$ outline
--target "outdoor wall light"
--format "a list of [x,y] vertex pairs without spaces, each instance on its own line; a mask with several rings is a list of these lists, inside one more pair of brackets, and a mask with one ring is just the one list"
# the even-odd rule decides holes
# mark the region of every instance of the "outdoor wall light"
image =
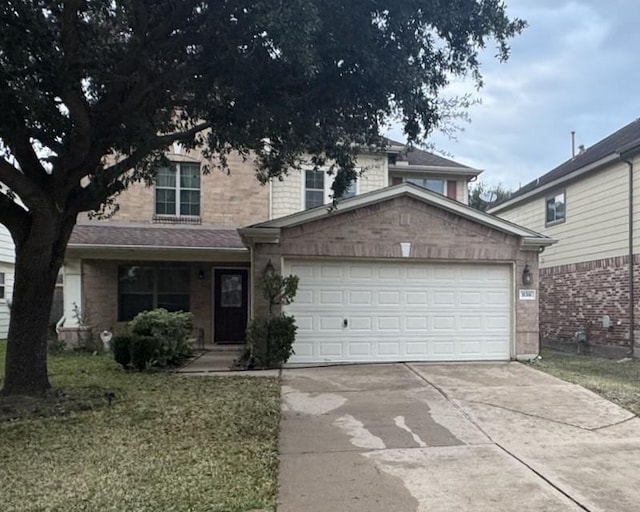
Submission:
[[522,281],[524,285],[531,285],[533,282],[533,277],[529,268],[528,264],[525,264],[522,275]]
[[265,275],[271,275],[275,273],[275,268],[270,258],[269,260],[265,267],[264,272]]
[[205,272],[203,268],[201,267],[200,266],[198,273],[198,279],[200,280],[204,280],[205,278]]

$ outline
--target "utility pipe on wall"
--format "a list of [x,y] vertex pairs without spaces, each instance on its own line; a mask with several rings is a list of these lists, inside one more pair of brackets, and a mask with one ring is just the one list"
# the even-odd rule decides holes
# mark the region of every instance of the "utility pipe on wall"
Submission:
[[633,225],[633,216],[634,212],[633,205],[634,200],[633,179],[633,174],[634,166],[631,160],[622,159],[628,166],[628,244],[628,254],[629,292],[629,335],[631,350],[631,356],[636,358],[635,339],[635,300],[634,277],[634,248]]

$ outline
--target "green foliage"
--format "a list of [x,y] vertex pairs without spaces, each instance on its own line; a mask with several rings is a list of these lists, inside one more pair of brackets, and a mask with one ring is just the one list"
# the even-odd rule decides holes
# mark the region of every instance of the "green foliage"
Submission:
[[297,329],[294,318],[283,314],[274,315],[274,307],[280,305],[286,305],[291,303],[296,295],[299,281],[299,277],[291,275],[284,277],[274,272],[269,272],[264,275],[260,281],[258,286],[264,297],[268,302],[268,318],[254,318],[251,322],[247,331],[247,341],[257,366],[264,367],[278,367],[285,363],[294,352],[293,345]]
[[138,335],[131,336],[131,366],[137,370],[143,370],[150,369],[153,365],[166,366],[166,361],[170,354],[164,352],[164,348],[160,339],[152,336]]
[[126,368],[130,366],[131,362],[131,350],[132,340],[130,335],[121,335],[117,336],[114,336],[112,340],[112,349],[114,358],[116,362]]
[[291,303],[296,295],[300,277],[292,275],[284,277],[274,272],[269,272],[263,276],[259,285],[260,290],[263,296],[267,301],[269,305],[269,316],[271,316],[273,307],[279,305],[287,305]]
[[189,342],[189,336],[192,330],[192,314],[183,312],[169,312],[162,308],[140,313],[129,323],[130,335],[118,336],[113,339],[113,350],[115,360],[124,367],[130,367],[139,370],[147,369],[152,366],[166,367],[181,365],[192,353],[192,348]]
[[286,315],[281,315],[265,319],[253,319],[251,322],[247,331],[247,341],[250,347],[257,366],[262,367],[278,367],[285,363],[294,353],[293,346],[297,329],[294,317]]

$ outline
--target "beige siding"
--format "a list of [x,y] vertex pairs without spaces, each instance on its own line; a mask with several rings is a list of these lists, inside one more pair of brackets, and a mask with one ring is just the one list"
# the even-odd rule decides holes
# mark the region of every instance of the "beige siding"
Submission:
[[[272,185],[272,201],[271,218],[277,218],[292,214],[304,209],[303,171],[293,170],[281,180],[273,180]],[[357,167],[363,171],[357,182],[357,193],[362,194],[382,188],[388,185],[388,168],[386,155],[363,155],[358,158]],[[326,187],[328,197],[331,182],[327,181]]]
[[[628,251],[628,172],[626,164],[620,163],[565,186],[550,190],[542,196],[533,199],[504,212],[497,213],[500,217],[557,239],[559,243],[546,249],[540,258],[540,267],[544,268],[625,255]],[[545,198],[563,189],[566,191],[566,222],[545,228]]]
[[456,196],[456,200],[465,204],[469,204],[469,196],[468,183],[466,179],[457,179]]
[[[633,159],[634,169],[634,181],[633,185],[634,203],[633,207],[634,213],[633,228],[634,246],[633,250],[634,254],[640,254],[640,156]],[[628,175],[628,168],[627,170],[627,177]]]

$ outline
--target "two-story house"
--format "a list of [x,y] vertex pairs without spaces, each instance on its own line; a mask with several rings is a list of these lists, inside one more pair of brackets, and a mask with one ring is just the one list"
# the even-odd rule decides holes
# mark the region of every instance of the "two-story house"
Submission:
[[572,342],[578,333],[585,333],[588,345],[603,345],[620,348],[619,353],[629,353],[633,338],[638,345],[637,321],[638,317],[640,246],[640,181],[636,176],[640,163],[640,120],[636,120],[612,134],[518,190],[507,200],[491,209],[491,213],[557,239],[558,243],[540,255],[540,307],[541,335],[549,342]]
[[[260,186],[251,162],[231,157],[229,173],[201,173],[204,158],[196,151],[185,153],[177,147],[167,156],[172,165],[158,170],[154,186],[135,184],[118,198],[119,210],[110,220],[83,220],[76,226],[68,247],[64,269],[65,329],[75,329],[80,318],[99,332],[132,319],[138,312],[155,307],[191,311],[206,344],[243,343],[248,319],[264,312],[264,302],[255,286],[267,268],[301,277],[297,298],[286,310],[297,318],[298,330],[294,362],[506,359],[537,355],[538,323],[535,295],[538,252],[553,240],[468,207],[467,185],[480,171],[430,153],[392,142],[386,149],[363,152],[357,160],[362,173],[335,210],[329,210],[332,176],[323,170],[293,170],[283,179]],[[522,285],[522,274],[529,276],[528,284]]]

